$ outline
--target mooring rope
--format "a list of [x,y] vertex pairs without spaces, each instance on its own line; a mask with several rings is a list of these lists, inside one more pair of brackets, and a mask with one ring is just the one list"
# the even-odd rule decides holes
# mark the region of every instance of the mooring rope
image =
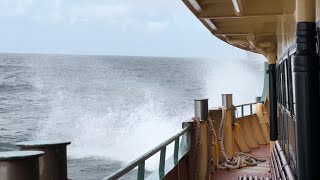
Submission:
[[214,142],[213,137],[215,134],[214,127],[212,123],[212,121],[210,117],[208,117],[208,122],[207,120],[208,124],[207,128],[208,140],[208,159],[207,164],[206,179],[209,179],[210,175],[214,170],[214,168],[212,168],[212,167],[214,163],[212,151],[212,148],[214,144],[212,143]]
[[236,169],[248,166],[256,166],[258,163],[267,161],[265,159],[257,158],[248,154],[241,152],[237,152],[232,159],[229,159],[225,152],[223,140],[224,140],[224,135],[226,116],[226,107],[222,106],[220,107],[219,107],[222,111],[222,116],[219,128],[218,136],[219,140],[220,150],[222,155],[224,159],[224,161],[223,163],[219,165],[219,169]]
[[200,122],[200,118],[196,117],[193,117],[192,120],[196,122],[196,145],[195,152],[196,150],[195,154],[196,158],[195,159],[195,163],[194,163],[195,165],[194,180],[199,180],[199,169],[198,171],[200,160],[200,142],[201,131]]
[[[225,152],[224,143],[224,136],[226,121],[226,107],[222,106],[218,108],[222,110],[221,122],[219,126],[218,137],[215,131],[213,125],[213,121],[209,116],[207,129],[208,131],[207,137],[208,139],[208,159],[207,164],[206,179],[209,179],[210,175],[214,170],[212,167],[214,163],[212,151],[213,145],[215,148],[217,159],[217,167],[220,169],[237,169],[242,168],[248,166],[256,166],[258,163],[267,161],[264,159],[258,158],[242,152],[237,152],[230,160]],[[201,135],[201,125],[200,118],[196,117],[191,118],[196,122],[196,134],[195,132],[196,138],[196,148],[194,149],[195,155],[195,165],[194,180],[199,180],[200,151]],[[219,157],[221,153],[224,162],[219,165]],[[213,137],[217,137],[219,139],[213,139]],[[218,141],[218,145],[213,142]],[[220,154],[219,152],[220,149]]]
[[223,106],[222,106],[218,108],[222,110],[222,115],[220,124],[219,128],[218,137],[219,145],[221,153],[224,159],[224,161],[228,162],[229,160],[226,154],[224,147],[224,141],[223,143],[224,137],[225,126],[226,114],[226,108]]
[[259,163],[261,162],[265,162],[267,160],[263,159],[254,157],[245,153],[239,152],[237,152],[233,158],[227,162],[225,162],[219,165],[219,169],[237,169],[242,168],[248,166],[255,166]]

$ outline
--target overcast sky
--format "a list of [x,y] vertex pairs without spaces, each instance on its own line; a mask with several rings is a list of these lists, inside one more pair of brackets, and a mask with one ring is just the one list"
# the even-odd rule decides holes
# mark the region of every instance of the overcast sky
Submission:
[[195,17],[180,0],[0,0],[0,52],[36,53],[83,54],[118,55],[152,56],[195,57],[216,57],[237,58],[241,56],[247,56],[245,52],[224,43],[213,36]]

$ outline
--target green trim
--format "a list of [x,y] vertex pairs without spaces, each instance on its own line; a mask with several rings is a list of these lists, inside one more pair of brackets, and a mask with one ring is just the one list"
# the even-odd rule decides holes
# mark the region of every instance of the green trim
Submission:
[[179,147],[179,139],[178,137],[175,141],[174,152],[174,158],[177,159],[178,159]]
[[269,89],[269,75],[268,70],[269,72],[269,67],[267,62],[265,62],[264,73],[264,86],[262,95],[260,101],[266,102],[264,101],[266,101]]
[[164,174],[165,166],[165,162],[166,156],[165,158],[166,154],[166,147],[163,147],[163,148],[160,153],[160,157],[159,168],[159,174]]
[[[156,147],[152,149],[140,157],[133,161],[128,165],[122,169],[121,169],[117,171],[105,178],[103,179],[106,180],[114,180],[118,179],[139,165],[138,170],[138,177],[144,178],[144,165],[145,161],[160,151],[163,151],[163,148],[167,146],[173,142],[182,135],[181,141],[181,145],[180,150],[185,148],[188,152],[190,145],[190,133],[189,131],[191,128],[190,122],[183,122],[182,125],[183,129],[172,137],[162,143]],[[161,153],[164,154],[166,153]]]
[[143,161],[138,167],[137,180],[144,180],[145,172],[145,161]]
[[[158,170],[154,170],[152,174],[151,174],[145,179],[150,180],[161,180],[172,170],[177,166],[178,166],[180,160],[186,156],[190,149],[191,143],[191,133],[192,132],[188,131],[183,135],[182,135],[180,143],[180,147],[178,149],[177,157],[174,157],[174,155],[170,156],[165,162],[165,166],[164,171],[163,173],[159,172],[159,168]],[[187,127],[190,124],[184,122],[182,125],[183,128]],[[175,145],[177,142],[176,140]]]
[[163,173],[159,172],[159,170],[156,170],[145,179],[148,180],[161,180],[172,170],[177,166],[178,166],[179,162],[182,158],[186,156],[189,151],[189,149],[180,148],[179,152],[179,156],[178,159],[174,158],[174,156],[173,155],[168,158],[165,162],[165,168]]

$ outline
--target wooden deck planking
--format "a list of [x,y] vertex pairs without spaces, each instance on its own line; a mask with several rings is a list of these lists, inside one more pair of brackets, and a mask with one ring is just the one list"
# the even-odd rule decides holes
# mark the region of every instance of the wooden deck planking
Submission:
[[261,177],[266,177],[270,179],[271,178],[270,169],[269,162],[270,164],[270,157],[269,159],[270,153],[270,146],[268,145],[261,145],[259,149],[253,149],[251,153],[247,153],[256,157],[263,158],[264,158],[268,161],[261,163],[260,162],[257,166],[251,167],[247,167],[239,169],[233,170],[220,170],[211,176],[211,180],[238,180],[239,176],[248,175],[256,176]]

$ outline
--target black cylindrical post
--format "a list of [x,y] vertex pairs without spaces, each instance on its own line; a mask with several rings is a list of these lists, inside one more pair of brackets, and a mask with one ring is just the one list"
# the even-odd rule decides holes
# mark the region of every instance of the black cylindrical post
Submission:
[[296,121],[297,159],[298,179],[317,179],[317,165],[319,157],[319,150],[318,146],[319,138],[319,103],[319,58],[316,52],[316,23],[312,22],[297,22],[296,35],[297,51],[293,61],[294,65],[293,69],[294,73],[296,108]]
[[276,73],[275,69],[276,65],[274,64],[269,64],[269,91],[270,109],[270,141],[274,141],[278,140],[278,131],[277,114],[277,106],[276,87]]

